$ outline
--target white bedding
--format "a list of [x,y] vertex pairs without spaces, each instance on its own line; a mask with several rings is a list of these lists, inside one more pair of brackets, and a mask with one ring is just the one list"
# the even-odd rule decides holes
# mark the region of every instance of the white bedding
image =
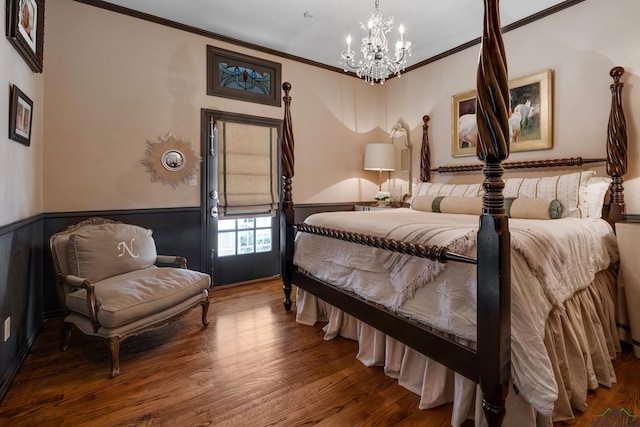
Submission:
[[[587,287],[598,272],[617,260],[617,252],[613,230],[603,219],[564,218],[555,220],[509,220],[512,248],[512,368],[513,380],[523,397],[542,414],[551,415],[558,390],[550,360],[544,346],[545,322],[552,308],[560,308],[576,292]],[[305,233],[297,233],[294,263],[315,277],[352,291],[366,298],[466,341],[474,342],[476,337],[476,274],[474,265],[455,263],[444,264]],[[422,212],[409,209],[390,209],[365,212],[339,212],[316,214],[305,220],[310,224],[447,247],[458,253],[475,256],[475,240],[478,223],[478,216]],[[314,319],[299,318],[300,323],[315,323]]]

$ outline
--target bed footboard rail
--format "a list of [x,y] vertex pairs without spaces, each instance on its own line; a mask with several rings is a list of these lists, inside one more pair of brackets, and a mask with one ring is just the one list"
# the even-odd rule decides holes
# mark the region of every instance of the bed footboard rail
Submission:
[[325,237],[346,241],[353,243],[400,253],[443,263],[453,261],[471,264],[477,264],[477,259],[452,252],[446,247],[441,246],[425,245],[413,242],[409,242],[377,236],[337,229],[312,225],[304,223],[299,223],[295,225],[296,232],[304,232]]
[[[426,355],[476,383],[479,383],[478,368],[479,359],[476,350],[453,341],[445,335],[407,317],[403,318],[382,306],[366,300],[347,290],[339,288],[299,271],[292,272],[292,278],[298,287],[314,295],[324,301],[330,301],[331,305],[359,319],[366,319],[368,325]],[[371,312],[375,312],[375,316],[371,316]]]

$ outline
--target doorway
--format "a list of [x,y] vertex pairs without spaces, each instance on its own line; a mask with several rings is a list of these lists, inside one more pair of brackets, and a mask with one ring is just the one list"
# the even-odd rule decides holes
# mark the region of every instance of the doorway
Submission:
[[[206,259],[202,260],[212,278],[213,287],[276,276],[280,273],[280,218],[279,203],[281,190],[280,179],[280,143],[282,128],[282,120],[203,109],[201,114],[202,128],[202,191],[201,200],[203,224]],[[252,198],[248,195],[229,194],[234,191],[232,171],[237,171],[241,180],[251,180],[251,189],[259,187],[268,192],[259,201],[244,202]],[[248,153],[246,148],[235,149],[238,140],[253,151],[262,153],[263,160],[255,160],[259,156]],[[263,161],[260,166],[247,166],[252,161]],[[245,176],[255,171],[260,176]],[[272,181],[263,184],[268,178]],[[271,200],[264,201],[265,197]]]

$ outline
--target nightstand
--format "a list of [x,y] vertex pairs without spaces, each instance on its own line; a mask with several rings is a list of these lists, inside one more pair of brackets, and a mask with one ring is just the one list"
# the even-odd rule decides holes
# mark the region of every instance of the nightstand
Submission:
[[379,207],[374,204],[369,205],[367,204],[355,204],[354,206],[354,210],[357,211],[367,211],[385,209],[390,209],[403,207],[407,208],[411,205],[407,203],[404,203],[400,205],[395,205],[389,204],[388,206],[384,207]]
[[635,357],[640,358],[640,310],[637,309],[637,305],[640,300],[640,248],[638,244],[640,240],[640,223],[636,222],[620,222],[616,224],[616,231],[618,247],[620,256],[620,265],[618,279],[618,306],[620,314],[616,320],[620,323],[630,326],[630,332],[626,331],[622,331],[621,338],[628,342],[632,342]]
[[360,204],[356,204],[355,206],[354,204],[354,210],[357,211],[369,211],[376,210],[389,209],[393,207],[390,205],[383,207],[376,206],[375,204],[371,205]]

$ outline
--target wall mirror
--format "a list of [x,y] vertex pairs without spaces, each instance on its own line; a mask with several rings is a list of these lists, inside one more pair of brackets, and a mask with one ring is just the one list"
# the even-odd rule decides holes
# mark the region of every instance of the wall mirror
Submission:
[[411,195],[412,171],[412,152],[407,129],[400,119],[392,128],[390,132],[390,138],[391,142],[396,148],[396,170],[393,174],[394,180],[399,183],[393,185],[402,187],[401,193],[402,201],[407,201]]
[[148,171],[152,174],[152,181],[159,181],[171,185],[175,188],[180,183],[188,180],[197,173],[201,159],[192,149],[189,142],[181,140],[171,133],[169,133],[155,141],[148,141],[146,155],[142,162],[146,166]]
[[184,154],[177,150],[172,149],[164,152],[161,158],[162,164],[167,170],[172,171],[178,171],[185,167],[185,161]]

